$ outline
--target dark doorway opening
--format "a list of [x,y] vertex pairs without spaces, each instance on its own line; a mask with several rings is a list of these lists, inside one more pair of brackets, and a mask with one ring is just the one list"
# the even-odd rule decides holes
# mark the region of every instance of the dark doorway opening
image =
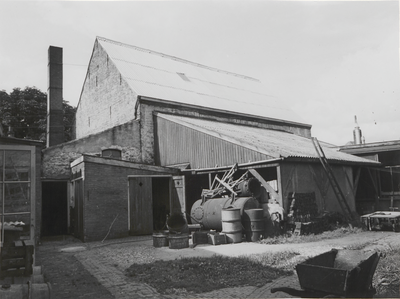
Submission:
[[152,180],[152,188],[153,210],[153,230],[162,230],[166,229],[167,214],[170,214],[170,177],[154,177]]
[[68,233],[68,202],[67,193],[68,183],[65,181],[61,182],[42,182],[42,236],[47,236],[64,235]]

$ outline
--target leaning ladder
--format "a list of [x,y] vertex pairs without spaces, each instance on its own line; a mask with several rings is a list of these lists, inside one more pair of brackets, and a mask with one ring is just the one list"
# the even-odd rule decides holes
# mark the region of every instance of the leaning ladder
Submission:
[[317,138],[313,137],[311,139],[312,141],[320,161],[331,185],[337,199],[341,208],[344,213],[347,220],[353,220],[353,218],[351,210],[341,189],[335,177],[326,157],[322,148]]

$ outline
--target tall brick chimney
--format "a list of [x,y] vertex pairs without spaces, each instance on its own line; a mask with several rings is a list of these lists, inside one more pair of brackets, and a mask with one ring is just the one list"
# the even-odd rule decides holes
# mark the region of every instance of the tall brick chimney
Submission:
[[48,50],[48,80],[47,103],[47,134],[46,143],[47,147],[53,146],[64,142],[63,108],[63,49],[58,47],[50,46]]

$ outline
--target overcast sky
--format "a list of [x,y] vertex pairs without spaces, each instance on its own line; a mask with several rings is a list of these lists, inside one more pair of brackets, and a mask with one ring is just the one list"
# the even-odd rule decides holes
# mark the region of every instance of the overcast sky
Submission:
[[257,78],[266,86],[269,94],[274,95],[286,102],[308,123],[312,125],[312,135],[321,140],[341,146],[352,140],[355,114],[367,143],[400,139],[399,16],[399,1],[196,1],[125,1],[121,2],[43,1],[0,1],[0,88],[10,92],[15,87],[35,86],[43,91],[47,92],[47,50],[50,45],[62,47],[64,52],[64,99],[75,107],[78,102],[96,36],[102,37],[164,53],[225,70]]

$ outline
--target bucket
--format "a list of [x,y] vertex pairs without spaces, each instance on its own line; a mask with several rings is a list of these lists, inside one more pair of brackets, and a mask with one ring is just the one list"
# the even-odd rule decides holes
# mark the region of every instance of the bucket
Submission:
[[222,227],[222,232],[226,234],[226,237],[227,243],[240,243],[242,240],[242,225],[241,221],[240,208],[228,208],[226,209],[222,209],[221,213]]
[[249,209],[244,211],[243,218],[243,223],[245,231],[246,237],[246,241],[251,242],[255,242],[259,240],[260,240],[262,233],[263,235],[265,223],[263,215],[264,212],[263,209]]
[[189,246],[189,235],[187,234],[177,234],[175,235],[169,235],[168,239],[169,241],[169,248],[172,249],[177,249],[188,248]]
[[168,239],[168,235],[167,233],[157,232],[158,233],[153,233],[153,246],[156,247],[165,247],[169,245]]
[[12,284],[5,287],[5,286],[0,287],[0,298],[5,299],[25,298],[46,299],[51,299],[51,287],[49,283],[27,283],[25,284]]

